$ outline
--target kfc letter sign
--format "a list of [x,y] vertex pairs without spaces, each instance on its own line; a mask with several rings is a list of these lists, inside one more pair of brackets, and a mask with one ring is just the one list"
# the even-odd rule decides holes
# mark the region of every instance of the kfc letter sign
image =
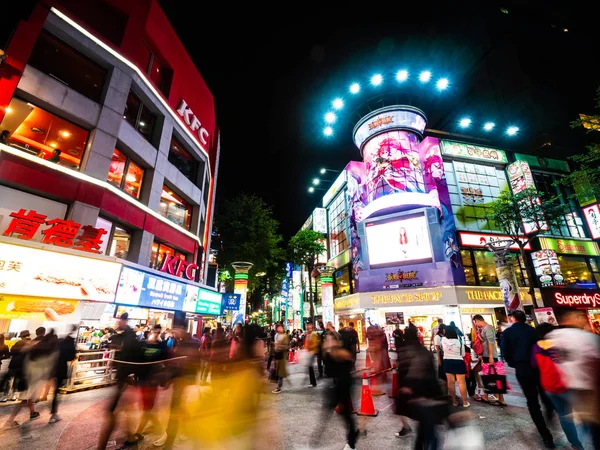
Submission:
[[201,123],[188,106],[185,100],[181,99],[177,112],[184,120],[191,130],[197,132],[199,138],[201,143],[208,146],[208,140],[209,134],[207,130],[202,127]]
[[165,257],[160,269],[160,271],[179,277],[182,277],[192,281],[197,281],[195,276],[199,273],[197,264],[191,263],[181,259],[177,256],[173,255],[169,255]]

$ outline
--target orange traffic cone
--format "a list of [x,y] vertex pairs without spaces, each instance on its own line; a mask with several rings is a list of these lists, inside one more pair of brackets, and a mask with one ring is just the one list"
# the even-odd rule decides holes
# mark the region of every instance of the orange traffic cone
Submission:
[[294,356],[293,363],[295,364],[300,362],[299,357],[300,359],[300,352],[301,351],[297,350],[294,352]]
[[374,372],[371,372],[371,377],[369,378],[370,382],[371,390],[371,395],[374,396],[378,396],[385,395],[385,393],[380,387],[380,382],[377,378],[381,375],[375,375],[374,377]]
[[367,370],[371,368],[371,361],[369,352],[367,350],[366,355],[366,360],[365,365],[366,363],[365,369]]
[[370,388],[369,383],[366,372],[364,372],[363,375],[361,401],[360,409],[357,415],[373,416],[377,416],[378,412],[375,410]]
[[[341,403],[343,402],[339,402],[336,407],[335,410],[336,413],[341,415],[343,411],[344,407],[345,406]],[[353,414],[357,414],[357,411],[354,409],[353,404],[351,397],[350,396],[348,406],[350,407],[352,415]]]
[[398,384],[398,373],[396,370],[396,366],[395,363],[392,367],[393,371],[392,372],[392,385],[390,394],[388,396],[391,398],[395,398],[397,395],[399,387]]
[[288,353],[288,362],[290,363],[294,362],[293,361],[294,350],[292,348]]

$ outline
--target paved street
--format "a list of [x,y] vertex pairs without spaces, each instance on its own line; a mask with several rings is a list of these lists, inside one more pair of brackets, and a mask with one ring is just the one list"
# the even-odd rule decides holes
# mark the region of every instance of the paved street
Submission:
[[[227,442],[213,448],[244,448],[297,450],[315,448],[330,450],[341,449],[345,446],[345,434],[342,419],[333,413],[329,424],[325,425],[321,415],[322,396],[329,380],[319,380],[319,386],[315,389],[308,388],[308,379],[299,366],[291,366],[291,375],[284,384],[283,393],[276,395],[269,393],[273,386],[265,384],[259,420],[259,439],[255,439],[254,447],[245,445],[237,441]],[[50,403],[37,404],[42,417],[30,423],[33,438],[21,441],[19,429],[3,431],[0,438],[2,450],[36,449],[85,450],[94,448],[111,388],[103,388],[64,396],[60,412],[63,421],[55,424],[48,424]],[[503,408],[474,403],[470,409],[471,422],[484,434],[487,449],[532,449],[543,448],[527,412],[524,399],[512,375],[513,390],[511,394],[506,396],[509,407]],[[357,417],[362,435],[357,445],[358,449],[412,448],[414,435],[400,439],[393,436],[399,428],[399,420],[394,414],[391,400],[386,396],[374,397],[375,408],[380,411],[377,417]],[[194,446],[196,439],[187,439],[183,436],[176,440],[176,449],[208,448],[207,445]],[[170,398],[170,391],[161,392],[158,403],[163,423],[167,421],[166,406]],[[569,448],[556,420],[551,426],[558,448]],[[126,438],[120,427],[113,435],[109,448],[117,449]],[[156,436],[149,432],[138,449],[150,449]],[[13,403],[9,402],[0,405],[0,420],[4,422]],[[315,430],[322,430],[322,436],[317,447],[308,445]],[[229,405],[222,420],[226,421],[239,410],[239,405]],[[357,379],[353,400],[357,409],[360,401],[360,385]],[[27,414],[24,409],[17,420],[26,422]],[[364,360],[359,360],[358,367],[364,367]],[[136,414],[130,414],[132,420],[137,420]]]

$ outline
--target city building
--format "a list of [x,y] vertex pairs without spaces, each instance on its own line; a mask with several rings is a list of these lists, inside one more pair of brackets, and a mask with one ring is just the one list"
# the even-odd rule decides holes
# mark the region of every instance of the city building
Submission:
[[[8,253],[16,258],[31,253],[26,272],[53,285],[79,285],[78,290],[69,293],[66,299],[115,302],[131,306],[151,306],[170,311],[170,322],[182,322],[186,313],[218,315],[214,268],[209,273],[211,232],[219,153],[219,134],[212,95],[156,0],[111,1],[40,0],[21,18],[4,50],[5,58],[0,65],[0,244],[0,293],[29,296],[27,300],[50,295],[40,287],[26,290],[24,277],[17,283],[14,270],[8,272]],[[8,322],[16,315],[5,312],[0,318],[0,332],[17,329]],[[89,281],[92,285],[101,276],[104,296],[97,289],[81,287]],[[211,308],[195,307],[201,296],[210,297]],[[60,290],[52,291],[54,300],[61,301]],[[140,313],[149,324],[148,312]],[[87,271],[78,270],[85,263]]]

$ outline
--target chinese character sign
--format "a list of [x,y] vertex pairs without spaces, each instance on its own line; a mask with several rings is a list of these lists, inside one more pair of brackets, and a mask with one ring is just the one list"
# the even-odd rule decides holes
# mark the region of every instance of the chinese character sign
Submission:
[[186,285],[169,279],[155,276],[145,272],[127,267],[123,267],[117,290],[116,298],[116,302],[121,304],[150,307],[161,309],[181,310],[186,296]]
[[600,239],[600,206],[597,204],[583,208],[584,214],[593,239]]
[[[46,215],[38,213],[34,210],[27,211],[21,208],[18,212],[13,212],[9,215],[12,218],[2,235],[25,240],[32,240],[42,225],[48,226],[41,230],[43,237],[41,243],[75,249],[93,253],[100,253],[103,235],[107,234],[107,231],[103,229],[97,229],[88,225],[82,227],[80,224],[70,220],[66,220],[55,218],[48,221]],[[83,232],[78,236],[80,230]]]

